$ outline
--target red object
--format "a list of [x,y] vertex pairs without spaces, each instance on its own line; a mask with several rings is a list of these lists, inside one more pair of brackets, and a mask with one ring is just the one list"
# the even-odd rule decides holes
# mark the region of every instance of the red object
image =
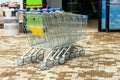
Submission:
[[47,9],[50,7],[46,6]]
[[28,10],[28,8],[25,8],[25,10]]

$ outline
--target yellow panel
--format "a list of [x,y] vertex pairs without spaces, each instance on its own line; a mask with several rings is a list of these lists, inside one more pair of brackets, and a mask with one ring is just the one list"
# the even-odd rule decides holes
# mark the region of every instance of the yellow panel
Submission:
[[45,36],[45,34],[42,28],[40,27],[38,27],[30,26],[30,29],[33,35],[44,36]]

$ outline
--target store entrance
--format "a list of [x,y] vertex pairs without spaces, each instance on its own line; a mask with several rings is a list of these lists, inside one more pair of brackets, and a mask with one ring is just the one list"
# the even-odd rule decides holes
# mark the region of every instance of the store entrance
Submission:
[[88,25],[87,29],[89,30],[93,30],[98,31],[98,26],[99,12],[99,3],[100,5],[99,0],[63,0],[62,2],[63,6],[63,10],[67,12],[70,12],[78,14],[88,15],[89,16],[88,21]]

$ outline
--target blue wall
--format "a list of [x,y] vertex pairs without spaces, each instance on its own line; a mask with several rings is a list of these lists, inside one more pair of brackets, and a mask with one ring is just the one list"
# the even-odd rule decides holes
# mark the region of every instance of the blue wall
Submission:
[[[120,0],[110,0],[111,4],[110,7],[110,11],[109,24],[109,28],[112,30],[116,29],[120,29]],[[112,3],[113,3],[113,4],[112,5]],[[115,3],[115,4],[114,5],[114,3]]]
[[[116,30],[120,29],[120,0],[110,0],[109,14],[109,29],[112,30]],[[106,20],[106,15],[107,17],[106,12],[106,6],[107,8],[106,4],[107,0],[102,0],[102,20],[101,25],[102,23],[102,29],[106,29],[106,23],[107,25]]]

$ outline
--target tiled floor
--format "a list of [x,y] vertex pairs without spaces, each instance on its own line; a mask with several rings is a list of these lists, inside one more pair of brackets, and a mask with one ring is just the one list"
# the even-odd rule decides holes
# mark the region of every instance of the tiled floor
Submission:
[[27,40],[23,34],[22,34],[18,36],[10,37],[6,37],[2,36],[2,32],[0,31],[0,73],[0,80],[120,80],[120,33],[100,33],[96,32],[92,33],[93,32],[86,33],[88,34],[88,38],[79,42],[80,44],[81,45],[85,47],[86,53],[85,57],[81,57],[77,58],[67,61],[64,65],[54,66],[54,67],[44,71],[40,71],[39,66],[41,62],[40,63],[28,64],[21,67],[17,66],[16,63],[17,60],[23,53],[28,47],[28,45]]

